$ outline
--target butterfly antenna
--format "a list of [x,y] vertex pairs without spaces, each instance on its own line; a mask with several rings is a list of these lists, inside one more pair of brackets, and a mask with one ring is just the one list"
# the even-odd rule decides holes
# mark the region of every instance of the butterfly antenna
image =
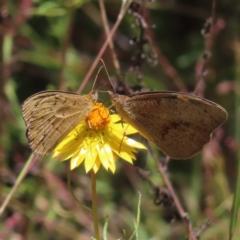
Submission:
[[98,71],[97,74],[93,83],[92,90],[92,92],[96,83],[96,81],[100,72],[103,67],[104,66],[101,66]]
[[103,59],[100,58],[100,60],[102,63],[108,77],[109,81],[111,84],[114,92],[115,92],[116,94],[115,89],[113,85],[112,81],[109,75],[106,67]]

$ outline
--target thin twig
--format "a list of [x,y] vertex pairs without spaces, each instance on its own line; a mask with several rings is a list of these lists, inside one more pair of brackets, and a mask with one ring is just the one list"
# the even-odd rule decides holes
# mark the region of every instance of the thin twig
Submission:
[[187,229],[188,231],[189,236],[189,240],[196,240],[196,237],[193,232],[191,223],[188,218],[187,214],[184,210],[173,188],[171,183],[168,178],[166,174],[165,169],[159,162],[158,158],[150,145],[151,144],[148,144],[148,148],[150,151],[156,163],[164,181],[169,191],[174,202],[176,208]]
[[211,53],[211,49],[217,34],[220,30],[220,29],[215,22],[215,16],[216,0],[213,0],[212,5],[212,16],[208,19],[207,19],[205,24],[204,27],[201,32],[203,36],[205,39],[204,43],[205,45],[204,53],[203,55],[197,63],[195,68],[196,70],[196,85],[194,90],[194,94],[198,95],[203,96],[204,91],[205,87],[205,78],[207,74],[207,64],[209,60]]
[[[118,76],[120,76],[120,64],[118,60],[117,55],[114,48],[114,44],[112,40],[112,38],[110,38],[109,42],[109,46],[111,53],[113,61],[114,66],[116,70]],[[106,36],[108,37],[110,33],[110,30],[108,24],[105,8],[103,0],[99,0],[99,2],[101,13],[103,23],[105,31]]]
[[213,219],[208,219],[206,222],[201,225],[198,231],[196,231],[196,237],[200,237],[200,236],[202,233],[204,231],[210,226],[213,224]]
[[150,44],[156,53],[158,62],[162,67],[162,68],[169,77],[171,78],[178,89],[179,91],[184,92],[188,92],[187,88],[183,81],[173,66],[162,52],[159,46],[156,42],[155,39],[155,35],[153,31],[152,30],[152,25],[148,10],[144,7],[143,9],[143,13],[145,21],[146,22],[148,27],[147,26],[145,30],[146,32],[146,36]]
[[140,176],[149,183],[152,189],[156,189],[158,187],[148,176],[143,169],[139,168],[136,168],[137,171]]
[[105,42],[99,52],[93,63],[80,86],[77,92],[78,93],[80,93],[82,91],[86,84],[88,80],[92,74],[99,61],[99,60],[102,56],[109,42],[122,20],[132,1],[133,0],[129,0],[128,2],[123,5],[118,16],[118,18],[115,24],[106,39]]
[[2,204],[0,208],[0,215],[2,214],[9,202],[13,195],[17,189],[17,188],[31,168],[33,164],[37,161],[38,157],[39,156],[33,156],[35,155],[31,154],[24,167],[18,177],[14,185],[11,189],[11,190]]
[[69,165],[67,180],[68,182],[68,187],[73,197],[80,206],[89,211],[91,212],[89,213],[92,213],[92,209],[88,207],[81,202],[79,201],[74,192],[71,184],[71,170]]

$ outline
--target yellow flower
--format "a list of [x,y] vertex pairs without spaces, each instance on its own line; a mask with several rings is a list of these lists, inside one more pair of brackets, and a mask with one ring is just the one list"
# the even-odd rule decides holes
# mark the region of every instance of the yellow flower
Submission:
[[72,170],[77,167],[84,161],[86,172],[90,171],[92,169],[96,174],[102,164],[106,170],[110,169],[114,173],[116,169],[115,163],[118,157],[119,156],[126,161],[132,164],[132,160],[135,160],[136,149],[134,148],[147,149],[144,145],[135,141],[125,136],[131,134],[138,132],[131,126],[123,123],[118,123],[121,119],[117,114],[111,115],[109,114],[109,110],[100,103],[96,103],[93,107],[92,111],[86,119],[86,120],[82,122],[68,134],[54,150],[53,157],[58,157],[63,161],[71,158],[71,162],[70,165]]

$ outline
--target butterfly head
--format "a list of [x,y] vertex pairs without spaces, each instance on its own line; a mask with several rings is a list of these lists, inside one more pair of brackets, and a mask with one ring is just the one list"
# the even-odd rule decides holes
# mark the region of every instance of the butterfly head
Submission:
[[90,94],[91,101],[94,103],[96,103],[98,100],[98,91],[92,91]]
[[123,105],[126,101],[128,98],[128,96],[122,95],[117,94],[109,91],[110,99],[112,103],[114,106],[119,105]]

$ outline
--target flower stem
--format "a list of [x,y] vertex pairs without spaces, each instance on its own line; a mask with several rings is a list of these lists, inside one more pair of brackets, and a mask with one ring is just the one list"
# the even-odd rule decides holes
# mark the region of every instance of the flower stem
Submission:
[[95,231],[96,240],[100,240],[99,229],[98,224],[97,207],[97,202],[96,185],[96,175],[92,169],[91,173],[92,185],[92,214],[94,222],[94,233]]

